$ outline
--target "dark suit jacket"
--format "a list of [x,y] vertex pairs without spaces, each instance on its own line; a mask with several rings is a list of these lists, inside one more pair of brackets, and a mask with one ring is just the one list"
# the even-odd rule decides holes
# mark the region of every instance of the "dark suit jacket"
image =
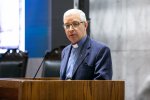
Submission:
[[[112,78],[112,65],[110,49],[108,47],[101,43],[99,43],[95,41],[89,37],[87,37],[87,38],[82,49],[81,48],[81,53],[78,58],[74,66],[72,78],[72,80],[111,80]],[[62,58],[61,62],[60,73],[60,79],[65,80],[66,78],[66,71],[67,65],[71,50],[72,46],[70,45],[69,45],[63,49],[61,57]]]

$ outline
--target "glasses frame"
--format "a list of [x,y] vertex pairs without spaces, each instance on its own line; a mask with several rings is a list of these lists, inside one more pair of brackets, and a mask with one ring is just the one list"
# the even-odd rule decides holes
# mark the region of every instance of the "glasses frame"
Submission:
[[81,23],[84,23],[84,21],[79,21],[81,22],[75,21],[70,24],[65,24],[63,25],[64,29],[70,29],[70,26],[72,26],[72,28],[76,28],[80,26]]

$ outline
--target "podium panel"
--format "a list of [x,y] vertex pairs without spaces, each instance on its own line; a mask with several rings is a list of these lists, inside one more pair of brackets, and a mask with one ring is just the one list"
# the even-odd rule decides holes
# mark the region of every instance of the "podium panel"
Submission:
[[124,81],[100,80],[68,80],[70,81],[64,80],[54,80],[45,78],[31,79],[19,79],[5,78],[1,79],[0,80],[0,100],[124,100],[124,95],[125,91],[124,88],[125,84]]

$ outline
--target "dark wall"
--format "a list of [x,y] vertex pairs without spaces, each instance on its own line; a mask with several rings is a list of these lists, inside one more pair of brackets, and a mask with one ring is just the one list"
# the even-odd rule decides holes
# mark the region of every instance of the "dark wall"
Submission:
[[70,43],[69,42],[65,34],[63,27],[63,15],[66,10],[73,8],[73,0],[64,0],[66,1],[62,0],[51,0],[51,5],[52,3],[51,8],[52,6],[51,11],[49,11],[52,17],[49,19],[51,24],[51,28],[49,29],[51,29],[50,34],[51,38],[48,39],[53,39],[49,41],[51,41],[51,47],[49,47],[53,49],[62,45],[66,45]]
[[89,0],[79,0],[79,7],[78,8],[82,10],[86,15],[87,19],[89,21],[89,25],[87,31],[87,32],[90,36],[90,23],[89,10],[89,6],[90,8],[89,4]]

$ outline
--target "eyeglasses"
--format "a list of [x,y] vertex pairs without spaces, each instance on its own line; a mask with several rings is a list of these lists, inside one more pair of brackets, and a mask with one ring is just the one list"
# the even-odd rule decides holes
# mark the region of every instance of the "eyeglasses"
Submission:
[[65,29],[69,29],[71,25],[73,28],[77,28],[80,24],[81,23],[85,23],[83,21],[79,22],[77,21],[75,21],[70,24],[65,24],[63,25]]

